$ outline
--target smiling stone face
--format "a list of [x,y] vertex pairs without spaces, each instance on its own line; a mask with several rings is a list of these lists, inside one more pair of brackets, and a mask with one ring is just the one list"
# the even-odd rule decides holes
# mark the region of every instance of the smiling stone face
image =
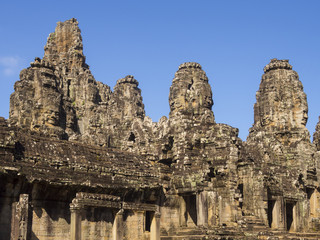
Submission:
[[184,63],[179,66],[179,70],[177,71],[173,80],[172,85],[170,89],[169,101],[171,113],[170,114],[171,116],[176,113],[189,114],[193,116],[198,116],[212,110],[211,109],[213,104],[211,87],[210,86],[206,74],[198,63],[188,62],[190,63]]
[[260,87],[256,95],[257,101],[254,107],[255,115],[254,113],[255,118],[254,127],[273,128],[271,129],[285,130],[305,128],[308,117],[308,108],[306,96],[303,90],[303,87],[296,72],[292,70],[292,66],[288,62],[288,60],[282,60],[272,59],[270,63],[264,68],[265,73],[262,77]]

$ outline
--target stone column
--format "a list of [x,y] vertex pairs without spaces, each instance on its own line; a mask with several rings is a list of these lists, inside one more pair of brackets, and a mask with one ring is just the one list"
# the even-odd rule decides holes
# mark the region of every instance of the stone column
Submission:
[[160,240],[160,216],[161,216],[159,212],[155,212],[157,213],[154,213],[154,215],[152,219],[151,226],[150,236],[150,240]]
[[207,201],[208,207],[208,223],[209,227],[211,227],[216,226],[218,222],[217,215],[218,215],[217,213],[218,197],[216,192],[211,191],[209,192],[208,193],[208,197]]
[[30,233],[30,227],[28,223],[29,223],[29,195],[27,194],[20,194],[19,201],[18,203],[14,203],[13,205],[12,214],[13,212],[12,219],[12,226],[11,239],[27,240]]
[[275,204],[272,211],[272,228],[280,230],[284,230],[286,229],[285,222],[286,224],[285,217],[285,208],[284,204],[283,197],[277,197]]
[[80,206],[75,204],[70,204],[71,220],[70,226],[71,224],[70,233],[70,239],[73,240],[81,240],[81,210],[82,210]]
[[197,225],[199,226],[203,226],[207,227],[208,225],[208,213],[207,192],[204,191],[197,194],[196,202],[197,210]]
[[19,217],[17,213],[17,206],[18,202],[13,202],[11,206],[12,206],[11,213],[11,238],[9,239],[13,240],[18,239],[19,233]]
[[144,211],[142,210],[135,210],[134,213],[137,226],[136,227],[136,231],[138,232],[134,233],[137,239],[143,239],[144,231]]
[[292,225],[293,225],[292,229],[295,233],[297,231],[299,227],[303,228],[301,223],[300,225],[299,222],[300,224],[299,214],[300,216],[298,209],[299,211],[299,204],[298,202],[294,204],[293,209],[293,221]]
[[232,218],[232,208],[228,196],[223,196],[219,195],[218,198],[219,210],[219,224],[221,225],[225,224],[229,224],[231,222]]
[[115,215],[115,216],[113,224],[113,240],[122,240],[123,238],[123,209],[120,209]]
[[320,195],[317,189],[314,189],[309,199],[310,209],[310,217],[314,218],[318,218],[320,217],[319,204]]
[[179,218],[180,226],[182,227],[186,227],[187,225],[187,221],[186,217],[187,215],[186,202],[183,196],[180,196],[179,203],[180,201]]

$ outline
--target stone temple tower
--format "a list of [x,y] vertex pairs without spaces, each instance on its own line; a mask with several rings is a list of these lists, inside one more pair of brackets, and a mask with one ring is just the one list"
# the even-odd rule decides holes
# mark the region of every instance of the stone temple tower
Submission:
[[[244,211],[254,211],[270,228],[291,231],[301,231],[305,224],[303,219],[308,219],[308,211],[303,210],[309,204],[307,199],[314,198],[319,194],[314,189],[317,184],[315,176],[315,165],[316,159],[314,158],[315,146],[310,143],[310,135],[306,127],[308,107],[307,100],[297,73],[293,69],[287,60],[272,59],[270,63],[265,66],[259,89],[256,94],[256,103],[254,107],[254,123],[250,131],[245,147],[247,154],[247,165],[239,168],[240,172],[249,170],[253,171],[253,178],[243,178]],[[308,183],[306,187],[304,180]]]
[[214,122],[214,118],[211,109],[213,104],[211,87],[210,87],[206,73],[202,69],[200,64],[192,62],[188,62],[180,65],[178,70],[175,75],[170,90],[169,100],[170,108],[170,118],[174,117],[178,115],[183,115],[192,117],[195,119],[199,119],[203,114],[207,115],[210,112],[212,116],[210,121]]
[[254,129],[261,128],[277,130],[286,130],[297,129],[305,130],[308,116],[308,108],[306,94],[304,93],[302,83],[300,82],[298,74],[292,70],[292,67],[287,60],[282,60],[272,59],[270,63],[264,68],[264,74],[262,78],[259,90],[256,95],[257,101],[254,107]]

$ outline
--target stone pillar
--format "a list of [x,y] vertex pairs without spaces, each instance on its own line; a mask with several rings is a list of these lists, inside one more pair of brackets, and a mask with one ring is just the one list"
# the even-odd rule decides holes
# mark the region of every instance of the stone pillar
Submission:
[[186,227],[187,225],[187,221],[186,217],[187,215],[186,202],[183,196],[180,196],[179,203],[180,201],[179,218],[180,226],[182,227]]
[[81,210],[82,210],[80,206],[74,204],[70,204],[71,220],[70,226],[71,224],[70,233],[70,239],[73,240],[81,240]]
[[285,207],[283,199],[283,197],[277,197],[275,204],[272,211],[272,228],[280,230],[284,230],[286,229],[285,222],[286,224],[285,217]]
[[13,205],[12,214],[12,224],[11,239],[14,240],[18,239],[19,240],[27,240],[30,233],[30,227],[28,223],[29,223],[29,195],[27,194],[20,194],[19,201],[18,203],[14,203]]
[[135,212],[134,210],[135,218],[136,216],[137,230],[136,235],[137,239],[143,239],[144,231],[144,211],[140,210],[136,210]]
[[157,213],[154,213],[154,215],[152,219],[151,226],[150,236],[150,240],[160,240],[160,216],[161,216],[159,212],[155,212]]
[[222,225],[226,224],[230,224],[230,223],[232,219],[232,208],[228,196],[223,196],[219,195],[218,198],[219,210],[219,224]]
[[199,226],[203,226],[207,227],[208,225],[208,208],[207,197],[208,195],[206,191],[204,191],[197,194],[196,202],[197,210],[197,225]]
[[320,195],[317,189],[312,190],[312,193],[309,198],[310,210],[310,217],[314,218],[318,218],[320,217],[320,213],[319,209],[320,204],[319,203]]
[[113,240],[122,240],[123,238],[123,209],[121,209],[115,214],[115,218],[114,219],[112,232]]
[[11,225],[11,235],[10,239],[13,240],[18,239],[19,233],[19,217],[17,213],[17,206],[18,202],[13,202],[12,205]]
[[217,217],[218,217],[217,211],[218,201],[218,197],[216,192],[211,191],[207,193],[208,197],[207,201],[208,207],[208,223],[209,227],[212,227],[217,225],[218,221]]
[[293,225],[292,229],[294,232],[298,231],[298,228],[301,227],[302,229],[302,224],[299,224],[300,220],[299,222],[299,203],[295,203],[293,207],[293,221],[292,225]]
[[[315,231],[313,230],[319,231],[320,229],[320,195],[318,190],[316,189],[309,189],[307,195],[308,193],[309,205],[309,229]],[[303,207],[302,205],[301,208],[306,210],[307,206]],[[302,210],[301,212],[301,216],[302,214],[306,212]],[[301,218],[305,217],[306,215],[305,213]],[[303,221],[302,219],[300,220]],[[301,229],[300,227],[299,230]]]

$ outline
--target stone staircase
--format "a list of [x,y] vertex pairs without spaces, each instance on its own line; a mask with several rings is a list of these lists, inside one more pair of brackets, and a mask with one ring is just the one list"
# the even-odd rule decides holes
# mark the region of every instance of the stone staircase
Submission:
[[221,227],[206,229],[208,228],[198,227],[187,227],[179,229],[176,233],[172,233],[168,236],[161,236],[161,240],[199,240],[210,239],[231,240],[237,240],[244,239],[243,236],[239,235],[239,231],[237,228],[231,227]]
[[180,228],[177,232],[169,234],[171,235],[169,236],[163,236],[162,235],[161,240],[199,240],[208,239],[207,236],[206,230],[202,228],[198,227],[182,227],[184,228]]
[[246,231],[263,232],[268,232],[269,230],[269,229],[265,224],[263,220],[255,216],[243,216],[243,217],[240,223],[240,227],[244,230]]
[[283,240],[281,239],[290,240],[319,240],[320,238],[320,234],[318,233],[299,233],[289,232],[291,233],[285,232],[279,232],[273,231],[275,232],[271,232],[275,235],[273,237],[268,239],[269,240]]
[[238,223],[238,227],[224,226],[218,226],[213,228],[195,227],[188,227],[180,228],[177,232],[173,232],[166,236],[161,236],[160,240],[202,240],[206,239],[229,240],[320,240],[320,233],[303,233],[282,231],[272,230],[267,226],[266,226],[262,220],[254,216],[244,216]]

